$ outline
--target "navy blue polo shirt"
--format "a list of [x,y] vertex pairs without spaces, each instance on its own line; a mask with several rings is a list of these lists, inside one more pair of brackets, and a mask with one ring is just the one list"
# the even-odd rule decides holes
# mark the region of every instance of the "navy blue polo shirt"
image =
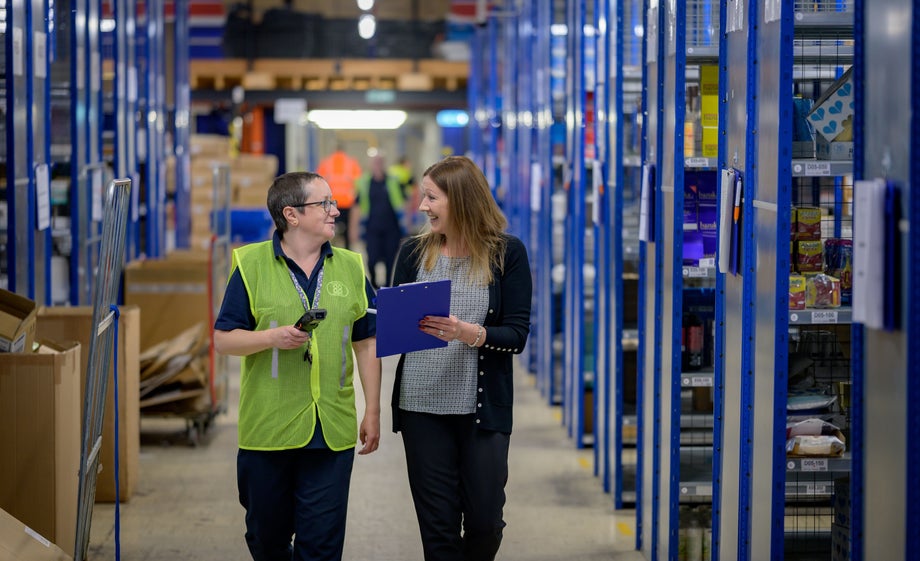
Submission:
[[[254,330],[257,322],[251,312],[249,297],[239,271],[235,270],[232,274],[226,288],[220,311],[215,322],[214,329],[222,331],[231,331],[235,329]],[[275,259],[284,259],[305,292],[309,301],[313,301],[319,271],[326,258],[334,258],[331,244],[327,241],[321,248],[321,255],[309,277],[304,272],[294,261],[286,256],[281,246],[281,238],[275,230],[272,241]],[[352,341],[359,341],[376,335],[376,315],[368,313],[354,323],[352,331]],[[369,280],[365,277],[365,288],[368,302],[372,308],[375,304],[375,292]],[[327,448],[321,437],[321,431],[317,430],[307,448]],[[319,428],[319,422],[317,417],[317,428]]]

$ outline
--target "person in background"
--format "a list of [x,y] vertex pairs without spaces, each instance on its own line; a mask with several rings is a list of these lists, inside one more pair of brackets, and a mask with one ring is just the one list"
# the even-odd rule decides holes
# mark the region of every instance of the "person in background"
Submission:
[[338,222],[340,229],[339,233],[343,236],[345,248],[350,250],[352,237],[348,230],[350,224],[349,215],[354,204],[356,196],[355,183],[362,173],[361,168],[357,160],[348,155],[341,144],[337,144],[334,152],[320,162],[316,172],[326,180],[332,190],[332,198],[337,201],[339,211],[341,216]]
[[[374,296],[360,254],[331,246],[338,212],[329,184],[316,173],[295,172],[276,177],[267,194],[267,207],[277,227],[271,240],[242,246],[233,251],[231,276],[213,329],[216,352],[242,357],[239,408],[237,474],[240,501],[246,512],[246,542],[255,561],[306,560],[340,560],[342,556],[350,479],[358,437],[364,446],[357,454],[367,454],[377,450],[380,433],[380,361],[376,357],[376,316],[365,313]],[[352,373],[357,365],[367,406],[358,430]],[[319,316],[324,309],[325,318],[300,330],[295,325],[307,311]]]
[[[371,159],[370,167],[371,171],[362,175],[357,182],[357,212],[353,212],[350,218],[352,222],[351,231],[357,233],[359,221],[363,222],[363,235],[373,287],[388,286],[392,277],[393,264],[401,241],[405,233],[402,222],[405,210],[406,199],[400,181],[395,177],[387,173],[384,158],[379,154]],[[382,262],[385,267],[385,276],[382,281],[377,278],[376,265]]]
[[404,222],[404,231],[413,233],[418,201],[413,174],[410,164],[407,157],[403,155],[397,161],[388,168],[387,173],[397,179],[400,183],[406,203]]
[[408,478],[420,529],[426,561],[491,561],[499,549],[505,524],[503,520],[513,402],[513,355],[523,352],[530,328],[532,281],[526,249],[520,240],[504,232],[508,222],[498,207],[481,170],[467,157],[449,157],[427,168],[420,184],[420,210],[429,220],[421,233],[408,239],[398,251],[393,284],[451,279],[450,316],[442,317],[427,316],[419,322],[419,330],[449,343],[446,347],[408,353],[399,357],[392,396],[393,431],[402,433],[408,469]]

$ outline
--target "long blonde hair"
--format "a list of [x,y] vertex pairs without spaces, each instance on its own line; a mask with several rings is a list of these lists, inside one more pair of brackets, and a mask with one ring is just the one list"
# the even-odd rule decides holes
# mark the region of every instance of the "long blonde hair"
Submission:
[[[485,286],[493,282],[493,268],[502,271],[504,264],[504,256],[506,240],[504,233],[508,223],[493,197],[485,176],[471,159],[461,156],[451,156],[432,165],[423,173],[447,195],[450,219],[459,237],[459,242],[468,249],[471,259],[471,276]],[[446,242],[445,235],[432,233],[428,224],[416,237],[419,241],[416,251],[419,265],[429,271],[434,268],[441,248]]]

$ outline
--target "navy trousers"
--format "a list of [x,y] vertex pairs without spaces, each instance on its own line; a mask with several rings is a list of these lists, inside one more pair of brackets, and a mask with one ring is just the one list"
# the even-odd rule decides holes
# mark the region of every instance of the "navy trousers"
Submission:
[[474,415],[438,415],[401,411],[403,438],[407,462],[409,481],[420,529],[426,561],[493,561],[499,548],[505,524],[503,520],[504,490],[508,475],[508,454],[510,434],[477,430]]
[[293,450],[267,451],[239,450],[237,466],[240,503],[246,510],[246,541],[254,561],[340,561],[343,550],[350,478],[354,460],[354,448],[339,452],[323,449],[302,448]]

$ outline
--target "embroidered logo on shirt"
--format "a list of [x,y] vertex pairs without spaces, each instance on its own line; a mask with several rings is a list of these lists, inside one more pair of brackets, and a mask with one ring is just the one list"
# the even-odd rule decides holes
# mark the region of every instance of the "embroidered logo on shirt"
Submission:
[[326,290],[328,295],[339,297],[346,297],[349,295],[349,291],[347,285],[340,281],[330,281],[327,285]]

